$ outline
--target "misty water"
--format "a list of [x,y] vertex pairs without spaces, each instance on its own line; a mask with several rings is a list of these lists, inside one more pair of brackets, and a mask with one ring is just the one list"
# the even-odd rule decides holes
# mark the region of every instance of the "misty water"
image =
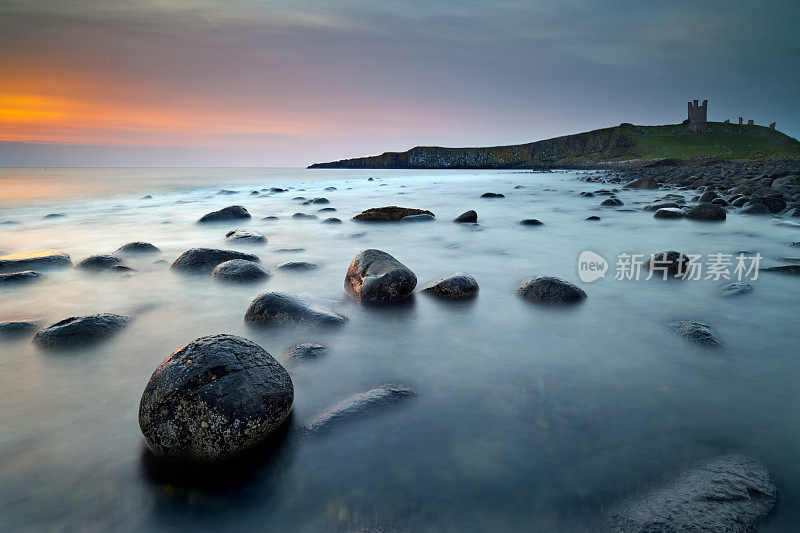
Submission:
[[[74,262],[137,240],[155,243],[163,254],[125,260],[136,272],[100,274],[63,269],[29,285],[0,288],[0,320],[41,317],[46,325],[70,316],[106,312],[137,315],[131,326],[101,345],[43,352],[26,337],[0,341],[0,529],[121,529],[351,531],[373,526],[421,531],[593,531],[608,506],[699,460],[726,453],[741,452],[765,464],[774,475],[782,496],[762,532],[800,529],[800,376],[799,279],[761,272],[750,295],[720,297],[721,280],[614,280],[617,254],[676,250],[696,254],[758,252],[765,267],[777,264],[777,256],[799,256],[800,227],[775,218],[730,214],[723,224],[659,219],[640,209],[664,191],[622,191],[622,208],[600,208],[601,197],[578,196],[605,186],[580,181],[581,173],[255,169],[8,169],[0,171],[0,223],[0,250],[5,253],[55,249],[69,253]],[[137,422],[139,398],[153,370],[170,353],[195,338],[216,333],[239,334],[260,344],[281,362],[284,349],[305,340],[327,344],[331,350],[324,358],[286,365],[296,389],[289,435],[274,448],[230,476],[195,471],[196,478],[174,477],[151,466]],[[415,272],[421,285],[446,273],[465,270],[477,279],[481,291],[475,300],[451,303],[418,293],[406,304],[374,308],[352,303],[343,290],[344,274],[355,254],[370,247],[388,251]],[[231,285],[169,271],[168,264],[189,247],[229,247],[224,233],[235,228],[251,228],[267,235],[268,245],[234,247],[257,254],[267,268],[288,260],[307,260],[321,266],[313,272],[273,272],[271,279],[255,285]],[[351,321],[339,329],[259,328],[245,325],[243,315],[254,296],[270,289],[329,300]],[[305,439],[292,438],[291,429],[346,396],[387,383],[406,384],[419,393],[413,399]],[[579,284],[589,296],[581,305],[537,306],[513,294],[519,282],[532,275],[553,275]],[[349,219],[364,209],[385,204],[430,209],[438,218],[432,223],[364,224]],[[703,349],[673,335],[667,322],[692,318],[713,325],[723,341],[719,350]],[[605,278],[587,284],[578,278],[578,254],[592,249],[611,263]],[[243,204],[254,217],[247,223],[194,224],[201,214],[233,204]],[[294,196],[329,198],[336,213],[319,213],[320,220],[291,220],[294,212],[315,213],[320,206],[301,206]],[[454,224],[451,219],[470,208],[478,212],[479,224]],[[253,196],[250,190],[285,186],[289,192]],[[544,226],[519,226],[522,218],[539,218]],[[327,215],[343,219],[343,225],[320,224]],[[487,191],[506,194],[502,199],[479,199]],[[238,194],[216,195],[221,188]]]

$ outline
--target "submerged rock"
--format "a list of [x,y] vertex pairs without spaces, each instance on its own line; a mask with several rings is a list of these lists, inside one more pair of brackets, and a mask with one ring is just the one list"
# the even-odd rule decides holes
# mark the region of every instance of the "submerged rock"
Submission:
[[325,325],[341,325],[347,322],[348,318],[323,307],[307,299],[286,293],[274,292],[265,292],[256,297],[251,303],[245,314],[245,321],[250,323],[271,326],[294,325],[314,326]]
[[669,323],[668,326],[671,330],[696,344],[712,347],[721,344],[716,331],[708,325],[700,322],[694,321],[683,320]]
[[326,224],[341,224],[342,220],[338,218],[334,217],[330,217],[321,221],[321,223]]
[[267,279],[270,277],[270,273],[259,264],[250,260],[238,259],[233,259],[218,264],[211,272],[211,276],[217,279],[225,281],[242,282],[249,282]]
[[461,223],[476,223],[478,218],[477,212],[473,210],[470,210],[463,213],[454,219],[454,222]]
[[428,222],[435,221],[435,217],[430,214],[419,214],[415,215],[408,215],[402,218],[400,222]]
[[275,266],[275,269],[279,270],[294,271],[308,271],[315,270],[319,268],[316,264],[310,262],[304,261],[288,261]]
[[133,242],[127,243],[116,250],[114,254],[139,254],[160,253],[161,251],[158,247],[146,242],[137,241]]
[[646,491],[615,506],[604,520],[603,530],[611,532],[670,532],[674,531],[703,533],[720,532],[744,532],[753,530],[774,508],[777,498],[777,488],[768,470],[761,464],[749,458],[738,455],[725,455],[704,462],[679,474],[665,483]]
[[684,218],[685,214],[683,210],[679,208],[661,208],[656,210],[654,214],[654,218],[665,219],[671,219]]
[[573,284],[555,277],[547,276],[534,276],[521,282],[516,293],[531,301],[546,303],[574,302],[581,301],[587,297],[586,293],[580,288]]
[[686,273],[690,259],[680,252],[674,251],[664,251],[655,254],[651,254],[650,258],[644,263],[643,267],[654,272],[660,272],[674,275],[675,276],[682,276]]
[[783,199],[776,197],[771,197],[761,197],[761,203],[768,208],[769,211],[774,214],[782,211],[786,208],[787,204]]
[[477,281],[469,274],[462,272],[456,272],[442,277],[429,283],[421,289],[421,292],[426,292],[447,299],[465,299],[473,297],[478,293],[479,289]]
[[260,262],[259,258],[255,255],[229,250],[214,249],[204,248],[193,248],[185,252],[174,261],[170,268],[177,271],[181,271],[207,273],[220,263],[234,259],[241,259],[256,262]]
[[540,221],[541,220],[536,219],[524,219],[519,222],[520,225],[535,226],[540,226],[544,224]]
[[75,268],[78,269],[90,271],[106,271],[111,270],[120,265],[122,262],[121,258],[111,255],[93,255],[79,262]]
[[39,320],[26,319],[24,320],[18,320],[0,321],[0,337],[16,337],[28,334],[32,334],[39,326]]
[[247,210],[241,205],[235,205],[233,206],[229,206],[217,211],[211,212],[206,214],[196,222],[200,223],[216,222],[245,219],[249,219],[252,217]]
[[741,214],[752,215],[768,215],[772,212],[764,205],[760,203],[752,203],[744,206],[740,211]]
[[293,220],[294,219],[304,219],[309,220],[314,219],[318,219],[318,216],[313,214],[308,214],[297,212],[292,215]]
[[608,207],[609,206],[619,206],[624,205],[622,201],[617,198],[609,198],[605,200],[599,205]]
[[501,193],[487,192],[482,194],[480,197],[483,198],[505,198],[505,195]]
[[306,433],[315,433],[325,430],[342,422],[367,415],[379,409],[415,396],[415,391],[409,387],[401,385],[392,384],[379,387],[363,392],[355,394],[335,404],[323,412],[310,419],[302,426]]
[[585,219],[585,220],[590,221],[599,221],[602,219],[598,216],[590,216]]
[[176,351],[161,363],[151,377],[142,395],[139,410],[139,425],[149,448],[158,457],[172,460],[211,463],[228,459],[248,450],[269,438],[286,419],[293,403],[294,391],[292,380],[284,368],[262,347],[247,339],[232,335],[214,335],[199,338]]
[[29,270],[25,271],[6,274],[0,274],[0,285],[9,284],[18,284],[27,283],[43,277],[41,273],[36,271]]
[[380,250],[368,249],[359,253],[352,262],[346,274],[344,284],[346,290],[356,299],[364,303],[386,303],[402,301],[412,293],[417,283],[417,278],[411,270],[389,254]]
[[290,361],[295,360],[301,360],[318,358],[327,354],[328,348],[322,344],[312,343],[301,343],[286,349],[283,354],[284,360]]
[[775,272],[796,275],[800,275],[800,265],[784,265],[780,266],[770,267],[760,269],[763,272]]
[[699,203],[692,207],[686,214],[686,218],[694,220],[715,221],[726,220],[726,212],[723,208],[713,204],[707,203]]
[[733,282],[723,285],[720,289],[721,295],[726,296],[731,296],[744,294],[752,292],[753,288],[751,284],[746,282]]
[[394,222],[399,221],[408,216],[424,214],[435,216],[432,212],[426,210],[393,206],[381,207],[368,209],[353,217],[354,220],[369,222]]
[[259,232],[247,229],[239,229],[227,232],[226,234],[226,240],[242,242],[253,244],[263,244],[267,243],[267,238]]
[[46,251],[27,252],[0,256],[0,273],[9,272],[18,272],[35,269],[47,269],[67,267],[73,265],[68,254],[58,251],[50,250]]
[[39,331],[33,339],[34,343],[45,348],[56,348],[93,343],[102,340],[111,336],[126,326],[132,321],[132,317],[108,313],[102,313],[94,315],[71,317],[55,323]]
[[640,189],[651,190],[658,189],[658,183],[654,179],[645,177],[646,178],[638,178],[627,183],[622,187],[632,189]]

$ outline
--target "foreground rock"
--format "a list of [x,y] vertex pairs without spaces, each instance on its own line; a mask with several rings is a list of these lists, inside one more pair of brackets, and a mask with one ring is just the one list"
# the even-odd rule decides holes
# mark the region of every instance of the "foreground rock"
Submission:
[[354,220],[369,222],[394,222],[399,221],[408,216],[425,214],[435,216],[431,211],[426,210],[393,206],[386,206],[388,207],[371,208],[353,217]]
[[247,210],[241,205],[235,205],[233,206],[229,206],[217,211],[211,212],[206,214],[196,222],[200,223],[216,222],[245,219],[249,219],[252,217]]
[[30,282],[38,279],[44,276],[40,272],[28,270],[28,271],[17,272],[6,274],[0,274],[0,285],[13,284],[21,284]]
[[234,260],[225,261],[217,265],[211,272],[211,276],[222,281],[237,282],[253,282],[270,278],[270,273],[259,264],[249,260],[239,259],[232,259]]
[[668,324],[668,328],[692,342],[699,345],[711,347],[720,346],[720,340],[715,330],[708,325],[697,321],[687,321],[675,321]]
[[211,463],[231,458],[265,441],[286,419],[293,403],[294,391],[292,380],[284,368],[263,348],[247,339],[231,335],[212,335],[195,340],[175,352],[162,362],[152,375],[142,395],[139,410],[139,425],[149,448],[157,457],[180,461]]
[[347,317],[334,312],[302,297],[278,292],[265,292],[256,297],[251,303],[245,314],[245,321],[250,323],[271,326],[295,325],[310,326],[333,325],[341,325],[347,322]]
[[117,254],[149,254],[160,253],[161,251],[158,247],[146,242],[138,241],[127,243],[119,248],[113,253]]
[[237,259],[241,259],[254,262],[260,262],[259,258],[255,255],[229,250],[214,249],[204,248],[193,248],[185,252],[174,261],[170,268],[177,271],[208,273],[221,262]]
[[461,223],[477,223],[477,212],[473,210],[470,210],[463,213],[454,219],[454,222]]
[[462,272],[457,272],[440,278],[431,282],[420,290],[446,299],[455,299],[453,300],[472,298],[478,293],[479,289],[477,281],[469,274]]
[[55,323],[39,331],[32,341],[41,347],[48,348],[58,348],[89,344],[108,338],[126,326],[132,321],[132,317],[108,313],[103,313],[94,315],[71,317]]
[[36,269],[47,269],[68,267],[72,265],[71,259],[68,254],[58,251],[51,250],[43,251],[29,252],[0,256],[0,273],[11,272],[18,272]]
[[0,321],[0,337],[17,337],[27,334],[31,334],[39,327],[39,320],[11,320],[7,321]]
[[726,219],[726,212],[723,208],[713,204],[707,203],[699,203],[691,208],[686,214],[686,218],[694,220],[715,221],[721,221]]
[[341,401],[307,421],[302,428],[308,433],[315,433],[325,430],[342,422],[367,415],[387,406],[415,396],[415,391],[407,386],[391,384],[355,394]]
[[312,343],[301,343],[286,349],[283,354],[284,360],[289,361],[293,361],[311,359],[321,357],[327,354],[328,348],[322,344]]
[[239,229],[237,230],[229,231],[226,235],[226,240],[253,244],[267,244],[267,238],[259,232],[247,229]]
[[389,254],[380,250],[368,249],[359,253],[352,262],[346,274],[344,284],[345,290],[362,303],[385,303],[398,302],[407,298],[413,291],[417,282],[417,278],[411,270]]
[[666,251],[653,254],[650,257],[643,265],[645,269],[655,272],[662,272],[664,278],[668,274],[675,276],[683,276],[686,272],[689,261],[688,257],[680,252],[674,251]]
[[580,288],[573,284],[555,277],[547,276],[534,276],[521,282],[516,292],[526,299],[537,302],[548,303],[558,303],[577,302],[586,298],[586,293]]
[[117,266],[121,265],[122,261],[120,258],[112,255],[93,255],[79,262],[75,268],[77,269],[89,271],[107,271],[112,270]]
[[753,530],[774,508],[777,498],[777,489],[770,473],[763,465],[747,457],[736,455],[726,455],[709,460],[681,473],[666,483],[623,502],[613,508],[604,521],[603,531],[628,532],[743,532]]

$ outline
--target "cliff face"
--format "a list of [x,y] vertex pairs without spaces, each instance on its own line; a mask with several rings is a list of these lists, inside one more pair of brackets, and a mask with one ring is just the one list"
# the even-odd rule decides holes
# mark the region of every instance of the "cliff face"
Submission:
[[636,126],[628,124],[519,145],[468,148],[416,147],[404,152],[387,152],[380,155],[314,164],[308,168],[398,168],[421,169],[472,169],[557,168],[585,167],[601,162],[646,158],[711,156],[733,158],[741,158],[788,155],[800,152],[800,142],[774,130],[761,126],[746,126],[723,123],[709,123],[710,132],[701,134],[692,132],[682,125],[652,126]]

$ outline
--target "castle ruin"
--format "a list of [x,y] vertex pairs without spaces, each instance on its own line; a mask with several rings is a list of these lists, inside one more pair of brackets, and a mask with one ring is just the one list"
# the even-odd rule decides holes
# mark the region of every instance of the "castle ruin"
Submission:
[[687,124],[688,128],[697,133],[701,133],[709,131],[707,120],[707,116],[708,100],[703,100],[702,105],[698,104],[698,100],[688,101],[688,117],[685,123]]

